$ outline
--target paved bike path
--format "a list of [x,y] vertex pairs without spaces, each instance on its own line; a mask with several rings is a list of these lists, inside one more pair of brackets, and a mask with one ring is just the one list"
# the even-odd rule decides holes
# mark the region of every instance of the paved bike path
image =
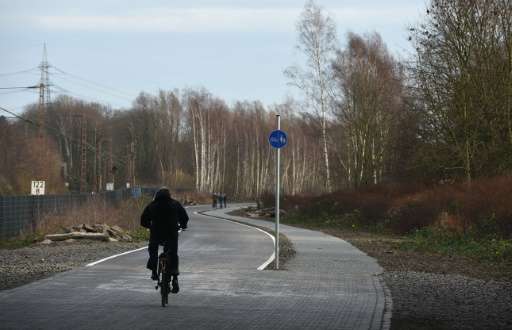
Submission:
[[[359,260],[365,255],[352,252],[334,254],[310,232],[296,242],[293,235],[286,233],[292,240],[298,252],[296,258],[287,265],[288,271],[257,271],[257,267],[266,261],[273,251],[272,242],[268,236],[252,228],[191,212],[190,230],[180,236],[181,293],[169,296],[169,307],[161,308],[159,295],[144,268],[147,256],[145,250],[121,256],[90,267],[83,267],[17,288],[0,292],[0,329],[95,329],[99,328],[118,329],[254,329],[382,329],[383,295],[379,288],[379,281],[369,273],[380,270]],[[302,257],[319,249],[324,249],[330,257],[319,258],[312,264]],[[355,249],[337,238],[342,249]],[[310,251],[302,248],[308,246]]]
[[[392,305],[391,297],[380,275],[383,271],[376,261],[344,240],[319,232],[285,225],[281,225],[279,230],[291,240],[297,255],[285,264],[286,283],[294,283],[288,287],[286,291],[296,293],[296,299],[300,301],[305,305],[315,300],[319,302],[322,309],[322,314],[329,315],[331,322],[325,324],[327,328],[344,329],[389,329]],[[204,214],[237,221],[274,230],[275,226],[274,222],[226,215],[239,207],[204,212]]]

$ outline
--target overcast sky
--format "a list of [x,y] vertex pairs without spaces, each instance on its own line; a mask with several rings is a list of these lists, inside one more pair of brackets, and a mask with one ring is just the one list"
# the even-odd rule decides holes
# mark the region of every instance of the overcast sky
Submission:
[[[43,43],[47,43],[49,63],[63,71],[50,77],[56,89],[83,99],[105,103],[115,107],[128,107],[140,91],[154,93],[158,90],[191,87],[204,87],[231,104],[236,100],[260,100],[268,105],[281,102],[293,91],[283,75],[283,69],[301,60],[295,48],[297,37],[295,27],[304,1],[192,0],[153,0],[149,1],[121,0],[46,0],[0,0],[0,87],[27,86],[37,83],[39,78],[37,70],[14,75],[4,74],[36,68],[41,60]],[[336,22],[340,45],[343,45],[348,31],[360,33],[379,31],[391,51],[398,56],[407,57],[411,50],[407,40],[407,27],[418,21],[425,6],[425,0],[317,0],[317,4],[324,8]],[[37,101],[37,91],[11,93],[0,89],[0,105],[18,111],[28,103]]]

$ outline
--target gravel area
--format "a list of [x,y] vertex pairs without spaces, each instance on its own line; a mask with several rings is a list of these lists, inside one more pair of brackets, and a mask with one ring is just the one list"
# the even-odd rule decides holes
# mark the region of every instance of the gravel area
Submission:
[[506,282],[481,280],[453,274],[442,275],[440,274],[397,271],[393,272],[385,272],[384,277],[387,285],[391,291],[393,299],[392,329],[512,329],[512,283]]
[[4,290],[25,284],[51,275],[60,272],[84,265],[88,263],[114,254],[144,246],[148,243],[144,242],[108,242],[88,241],[65,242],[55,242],[50,245],[34,244],[30,246],[16,249],[0,249],[0,290]]
[[450,256],[401,250],[397,248],[397,239],[368,233],[347,232],[330,230],[329,233],[347,240],[369,255],[377,259],[379,263],[385,270],[383,277],[392,294],[393,306],[391,330],[405,330],[414,329],[425,330],[436,329],[440,330],[457,329],[512,329],[512,274],[508,266],[480,262],[461,256]]

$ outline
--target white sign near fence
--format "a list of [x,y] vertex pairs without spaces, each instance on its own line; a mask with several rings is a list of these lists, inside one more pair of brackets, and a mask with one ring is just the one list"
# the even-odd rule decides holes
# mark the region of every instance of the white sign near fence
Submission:
[[113,191],[114,189],[114,184],[113,182],[110,182],[106,183],[106,190],[109,191]]
[[45,193],[45,181],[31,181],[31,195],[44,195]]

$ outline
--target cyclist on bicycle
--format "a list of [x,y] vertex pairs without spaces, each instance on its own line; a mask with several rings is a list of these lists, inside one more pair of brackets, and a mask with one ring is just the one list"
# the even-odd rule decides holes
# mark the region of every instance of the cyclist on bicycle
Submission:
[[187,212],[179,202],[171,198],[170,192],[168,188],[162,186],[155,195],[154,199],[144,210],[141,216],[141,226],[150,229],[150,238],[148,247],[149,257],[147,264],[147,268],[151,270],[152,274],[151,279],[158,280],[157,268],[158,260],[158,251],[159,245],[164,245],[164,253],[168,255],[171,262],[173,279],[172,280],[172,293],[176,293],[179,291],[178,278],[179,273],[178,244],[178,232],[180,228],[186,229],[189,218]]

